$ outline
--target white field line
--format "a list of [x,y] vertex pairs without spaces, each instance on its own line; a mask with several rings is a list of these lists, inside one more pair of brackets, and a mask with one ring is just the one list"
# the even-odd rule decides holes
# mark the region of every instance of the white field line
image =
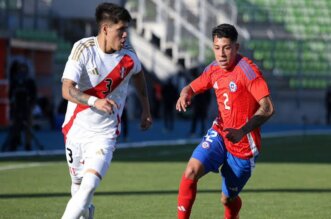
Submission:
[[32,162],[34,163],[29,163],[15,164],[3,166],[0,167],[0,171],[4,171],[11,170],[21,169],[35,167],[44,166],[58,163],[60,162]]

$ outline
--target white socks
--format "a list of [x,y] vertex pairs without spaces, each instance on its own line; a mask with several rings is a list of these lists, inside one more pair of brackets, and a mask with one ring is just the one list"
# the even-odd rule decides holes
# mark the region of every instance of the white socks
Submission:
[[72,183],[71,188],[71,196],[73,197],[79,189],[80,188],[80,184],[78,184]]
[[75,192],[76,187],[72,185],[71,191],[73,195],[73,193],[75,193],[72,197],[68,203],[65,211],[62,217],[62,219],[78,219],[84,211],[84,210],[88,209],[88,207],[92,200],[94,193],[100,182],[100,178],[94,174],[88,172],[84,174],[82,182],[80,186],[76,184],[78,186],[78,190]]

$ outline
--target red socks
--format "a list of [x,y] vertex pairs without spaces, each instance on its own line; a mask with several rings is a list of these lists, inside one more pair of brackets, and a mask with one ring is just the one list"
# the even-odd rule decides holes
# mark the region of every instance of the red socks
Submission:
[[[178,219],[188,219],[190,218],[191,210],[195,200],[197,189],[197,180],[189,179],[187,178],[183,175],[180,183],[178,195]],[[224,214],[224,218],[227,219],[238,219],[239,217],[239,212],[241,208],[242,204],[241,198],[238,195],[237,198],[228,204],[223,206],[225,209]]]
[[238,195],[237,198],[228,204],[226,205],[224,205],[225,210],[224,214],[224,218],[227,219],[236,219],[240,217],[237,217],[239,214],[240,209],[242,205],[242,202],[240,197]]
[[189,219],[192,207],[195,200],[197,189],[197,180],[190,179],[186,178],[183,174],[181,181],[178,194],[178,219]]

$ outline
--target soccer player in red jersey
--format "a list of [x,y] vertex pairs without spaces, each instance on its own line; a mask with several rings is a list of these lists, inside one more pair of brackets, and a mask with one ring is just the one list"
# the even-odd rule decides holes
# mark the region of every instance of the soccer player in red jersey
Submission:
[[219,172],[219,167],[222,178],[222,188],[221,201],[224,206],[224,218],[229,219],[239,218],[239,213],[242,203],[239,194],[250,177],[255,165],[256,158],[259,153],[261,146],[260,126],[268,120],[274,113],[274,107],[272,102],[267,84],[259,69],[252,61],[238,53],[239,45],[237,41],[238,35],[236,28],[229,24],[221,24],[213,29],[212,33],[213,41],[213,48],[215,59],[211,64],[207,66],[202,74],[188,85],[182,89],[181,93],[176,105],[176,110],[185,112],[187,107],[190,105],[192,97],[197,94],[213,88],[215,92],[217,100],[219,115],[215,120],[211,128],[203,138],[201,142],[194,151],[188,163],[180,183],[178,198],[178,219],[189,219],[197,190],[197,183],[200,178],[210,172]]

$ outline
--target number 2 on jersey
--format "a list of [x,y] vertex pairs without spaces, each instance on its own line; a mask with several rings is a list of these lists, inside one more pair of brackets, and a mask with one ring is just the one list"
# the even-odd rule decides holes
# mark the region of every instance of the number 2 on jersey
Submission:
[[228,101],[229,101],[229,97],[227,93],[224,93],[223,96],[225,97],[224,104],[226,110],[230,110],[231,108],[231,107],[227,105]]
[[207,135],[205,137],[205,141],[207,141],[211,143],[213,142],[213,139],[211,138],[215,138],[217,136],[217,132],[212,130],[210,131],[208,131]]

